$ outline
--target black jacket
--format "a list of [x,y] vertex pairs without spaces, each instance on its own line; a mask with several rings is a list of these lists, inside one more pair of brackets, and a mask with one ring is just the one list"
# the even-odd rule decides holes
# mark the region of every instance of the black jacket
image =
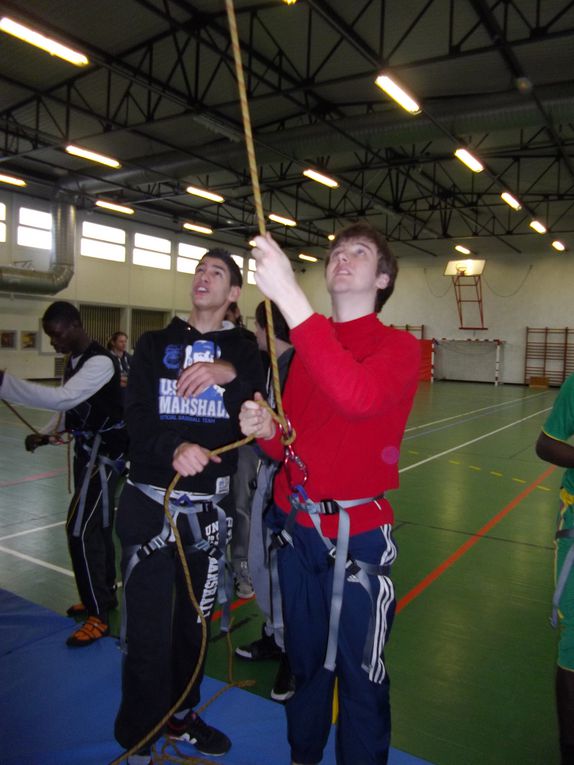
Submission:
[[[130,476],[132,480],[166,488],[174,476],[172,461],[174,450],[183,442],[195,443],[212,450],[241,438],[238,416],[242,402],[253,397],[254,391],[264,391],[265,383],[258,349],[254,343],[243,338],[237,328],[219,330],[203,334],[179,318],[174,318],[166,329],[145,333],[138,341],[131,365],[127,391],[126,417],[130,439]],[[199,396],[183,399],[175,394],[175,384],[182,369],[196,361],[218,360],[229,361],[237,370],[237,377],[218,391],[215,385]],[[236,450],[222,454],[220,464],[211,462],[200,475],[180,479],[177,488],[195,492],[210,493],[215,491],[217,477],[233,475],[237,464]]]

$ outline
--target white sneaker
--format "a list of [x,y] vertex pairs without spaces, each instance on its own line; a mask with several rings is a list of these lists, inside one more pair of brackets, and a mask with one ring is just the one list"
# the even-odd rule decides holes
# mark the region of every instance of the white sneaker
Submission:
[[248,569],[247,561],[241,561],[239,571],[236,572],[235,577],[236,582],[235,587],[237,597],[241,599],[250,599],[255,595]]

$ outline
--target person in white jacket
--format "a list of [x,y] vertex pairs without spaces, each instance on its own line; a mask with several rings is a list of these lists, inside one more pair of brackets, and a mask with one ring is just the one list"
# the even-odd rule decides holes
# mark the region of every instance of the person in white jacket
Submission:
[[57,301],[48,307],[42,319],[43,328],[56,352],[68,355],[62,386],[53,386],[22,380],[5,371],[0,373],[0,397],[8,402],[57,411],[42,433],[29,434],[25,442],[26,449],[32,453],[38,446],[60,441],[65,434],[74,438],[74,457],[73,470],[75,491],[69,506],[66,527],[69,549],[76,582],[81,602],[70,607],[67,612],[70,616],[86,617],[86,621],[67,639],[69,647],[84,647],[109,634],[108,611],[117,606],[115,591],[115,560],[112,533],[114,506],[114,493],[118,477],[124,469],[127,434],[122,418],[123,408],[119,373],[108,351],[91,339],[83,327],[79,312],[76,307],[66,301]]

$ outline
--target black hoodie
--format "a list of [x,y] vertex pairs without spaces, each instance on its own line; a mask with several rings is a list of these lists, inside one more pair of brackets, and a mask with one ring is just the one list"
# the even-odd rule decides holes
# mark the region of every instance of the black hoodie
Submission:
[[[253,397],[254,391],[264,391],[265,384],[259,351],[256,344],[244,338],[238,328],[222,329],[203,334],[181,319],[175,317],[165,329],[145,333],[138,341],[131,365],[127,391],[126,416],[130,441],[130,476],[133,481],[167,488],[175,474],[172,465],[174,451],[183,442],[196,443],[210,450],[241,438],[238,416],[242,402]],[[198,396],[183,398],[176,394],[175,385],[181,371],[195,361],[212,361],[219,359],[230,362],[237,371],[237,377],[224,387],[213,386]],[[177,488],[200,493],[214,493],[221,485],[217,478],[234,474],[237,464],[237,453],[233,451],[222,454],[220,464],[210,462],[201,474],[179,479]]]

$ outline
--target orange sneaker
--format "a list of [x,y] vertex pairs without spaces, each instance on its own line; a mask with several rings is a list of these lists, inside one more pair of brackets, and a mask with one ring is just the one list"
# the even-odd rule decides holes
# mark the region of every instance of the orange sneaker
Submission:
[[109,634],[109,626],[96,616],[90,616],[85,623],[74,632],[66,641],[67,645],[71,647],[81,647],[89,645]]
[[66,615],[70,617],[79,617],[87,615],[87,611],[86,606],[82,603],[78,603],[69,607],[66,612]]

